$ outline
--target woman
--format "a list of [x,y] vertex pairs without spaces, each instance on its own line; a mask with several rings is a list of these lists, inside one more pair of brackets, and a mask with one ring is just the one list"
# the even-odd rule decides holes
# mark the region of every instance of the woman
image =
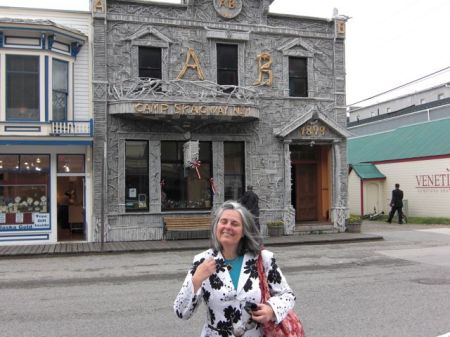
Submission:
[[[178,317],[184,319],[189,319],[203,299],[207,307],[206,320],[201,333],[201,337],[209,337],[218,336],[222,337],[235,336],[260,337],[264,335],[260,324],[272,320],[278,323],[282,321],[295,303],[295,297],[277,265],[272,252],[263,249],[259,233],[256,227],[251,213],[239,203],[233,201],[229,201],[224,203],[217,213],[212,225],[211,238],[212,248],[195,256],[192,266],[174,303],[174,310]],[[256,263],[259,254],[261,254],[272,297],[265,303],[261,303],[261,294]]]

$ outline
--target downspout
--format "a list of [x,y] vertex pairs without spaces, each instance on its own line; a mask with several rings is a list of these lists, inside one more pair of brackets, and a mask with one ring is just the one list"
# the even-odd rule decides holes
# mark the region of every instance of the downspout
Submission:
[[364,192],[363,194],[364,186],[364,182],[362,178],[360,181],[360,210],[361,218],[364,214]]

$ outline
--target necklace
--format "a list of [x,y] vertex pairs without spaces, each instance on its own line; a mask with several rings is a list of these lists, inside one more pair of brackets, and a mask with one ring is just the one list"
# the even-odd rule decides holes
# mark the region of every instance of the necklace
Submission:
[[242,262],[243,256],[239,256],[239,255],[232,259],[228,259],[224,258],[224,264],[226,268],[230,271],[234,268],[232,267],[239,267],[237,266],[242,264]]

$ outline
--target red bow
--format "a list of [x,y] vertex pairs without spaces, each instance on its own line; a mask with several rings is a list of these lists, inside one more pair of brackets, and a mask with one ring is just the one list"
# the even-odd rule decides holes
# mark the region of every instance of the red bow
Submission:
[[201,161],[197,160],[194,160],[189,162],[191,168],[195,168],[198,178],[199,179],[201,179],[201,175],[200,174],[199,169],[201,166]]

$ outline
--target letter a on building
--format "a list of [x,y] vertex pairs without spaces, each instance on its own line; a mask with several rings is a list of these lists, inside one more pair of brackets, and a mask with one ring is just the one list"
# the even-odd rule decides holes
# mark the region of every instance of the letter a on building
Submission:
[[187,53],[185,62],[182,69],[177,77],[177,79],[182,79],[188,69],[189,68],[193,69],[197,71],[197,75],[200,80],[205,80],[205,76],[200,64],[199,60],[193,48],[189,48]]

